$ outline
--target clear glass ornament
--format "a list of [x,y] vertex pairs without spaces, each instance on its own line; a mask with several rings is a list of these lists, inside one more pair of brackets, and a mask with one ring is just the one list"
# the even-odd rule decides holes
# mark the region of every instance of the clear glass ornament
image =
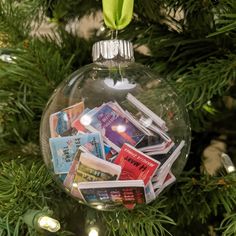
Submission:
[[44,160],[53,177],[66,192],[81,202],[101,210],[130,209],[147,204],[155,200],[165,187],[174,181],[176,176],[180,174],[186,162],[190,146],[190,128],[187,111],[184,104],[176,92],[168,82],[152,72],[149,68],[134,62],[132,43],[122,40],[108,40],[95,43],[93,47],[93,63],[83,67],[75,72],[62,82],[54,92],[47,105],[41,120],[40,135],[41,148]]

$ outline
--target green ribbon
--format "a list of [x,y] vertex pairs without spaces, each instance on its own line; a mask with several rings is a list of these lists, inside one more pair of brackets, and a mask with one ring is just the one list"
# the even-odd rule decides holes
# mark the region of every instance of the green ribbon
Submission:
[[133,11],[134,0],[104,0],[102,1],[103,7],[103,15],[104,21],[107,27],[114,30],[119,30],[125,28],[130,22],[132,17]]

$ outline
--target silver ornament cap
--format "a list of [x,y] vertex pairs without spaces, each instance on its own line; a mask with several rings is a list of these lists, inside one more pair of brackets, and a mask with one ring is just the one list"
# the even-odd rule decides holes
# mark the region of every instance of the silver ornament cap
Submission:
[[111,40],[104,40],[97,42],[93,45],[92,52],[92,57],[94,62],[98,62],[104,60],[121,59],[125,60],[129,60],[134,61],[133,46],[131,42],[130,41],[113,39]]

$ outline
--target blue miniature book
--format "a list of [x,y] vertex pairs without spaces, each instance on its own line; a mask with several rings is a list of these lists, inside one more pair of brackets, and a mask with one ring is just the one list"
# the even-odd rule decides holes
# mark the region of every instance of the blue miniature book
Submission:
[[100,133],[96,132],[98,133],[79,134],[75,136],[59,137],[55,138],[51,138],[49,139],[50,147],[52,155],[52,161],[55,174],[59,174],[68,173],[71,165],[73,161],[74,157],[80,146],[84,146],[88,151],[97,157],[103,159],[105,159],[104,148],[103,142]]

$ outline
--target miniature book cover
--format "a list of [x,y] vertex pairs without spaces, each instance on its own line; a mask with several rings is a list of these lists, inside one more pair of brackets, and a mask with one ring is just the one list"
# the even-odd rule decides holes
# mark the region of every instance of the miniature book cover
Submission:
[[147,129],[137,120],[136,119],[133,115],[126,110],[125,110],[115,101],[116,102],[111,102],[110,101],[109,106],[113,108],[112,109],[126,117],[130,122],[140,130],[146,135],[151,136],[153,135],[153,133]]
[[118,179],[121,172],[121,168],[120,166],[104,160],[102,160],[88,153],[83,153],[83,151],[80,155],[79,160],[77,167],[76,174],[74,180],[74,182],[79,183],[79,182],[98,181],[116,180]]
[[120,152],[114,162],[116,164],[120,165],[122,168],[121,174],[119,179],[122,180],[135,180],[139,179],[143,180],[145,185],[146,185],[155,173],[159,167],[161,163],[139,151],[130,145],[125,143],[122,147]]
[[69,169],[74,158],[76,152],[78,151],[79,147],[83,145],[88,151],[92,153],[96,156],[102,159],[105,159],[104,146],[101,137],[102,136],[98,133],[92,133],[88,134],[79,134],[75,136],[59,137],[55,138],[51,138],[49,139],[50,147],[52,155],[52,159],[54,170],[56,174],[68,173]]
[[92,154],[87,152],[83,152],[84,148],[78,151],[65,180],[63,184],[71,190],[72,186],[77,186],[80,182],[97,181],[101,181],[116,180],[118,179],[121,172],[121,167],[117,165],[98,158],[93,155]]
[[144,134],[135,126],[124,116],[123,116],[118,112],[113,109],[108,103],[103,105],[98,109],[96,113],[91,116],[91,123],[86,127],[90,130],[89,128],[91,127],[101,132],[102,136],[107,138],[109,140],[104,139],[105,142],[113,148],[113,147],[108,141],[112,142],[116,147],[121,148],[124,143],[128,143],[134,146],[142,140],[144,136]]
[[90,132],[90,131],[86,129],[86,127],[82,124],[80,120],[82,116],[86,116],[85,117],[89,114],[91,113],[91,114],[95,112],[96,110],[97,112],[97,107],[96,107],[93,109],[85,108],[81,114],[72,122],[72,128],[76,129],[78,133],[86,133]]
[[[101,133],[99,131],[95,129],[93,130],[90,129],[90,132],[86,127],[86,126],[82,124],[83,122],[85,125],[87,121],[86,118],[86,116],[89,121],[90,116],[95,113],[98,109],[97,107],[91,110],[87,108],[85,108],[84,112],[80,115],[78,119],[77,119],[73,122],[72,127],[77,130],[78,133],[84,133],[97,132]],[[106,160],[110,160],[117,152],[113,149],[107,144],[104,141],[104,148],[105,156]],[[85,116],[82,118],[82,123],[81,122],[80,117]]]
[[51,114],[49,120],[51,137],[67,136],[68,135],[68,131],[71,130],[73,121],[83,112],[84,108],[84,102],[80,102],[64,109],[58,112]]
[[129,209],[133,209],[137,204],[145,204],[146,202],[144,184],[142,180],[130,180],[128,181],[111,181],[91,182],[81,183],[77,186],[80,192],[86,202],[94,206],[99,206],[102,210],[102,208],[113,207],[117,206],[122,205]]

